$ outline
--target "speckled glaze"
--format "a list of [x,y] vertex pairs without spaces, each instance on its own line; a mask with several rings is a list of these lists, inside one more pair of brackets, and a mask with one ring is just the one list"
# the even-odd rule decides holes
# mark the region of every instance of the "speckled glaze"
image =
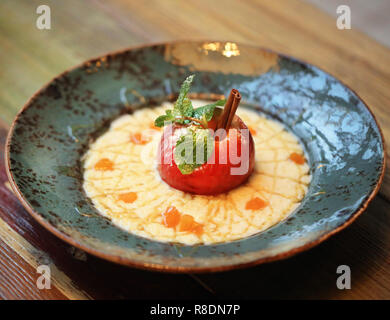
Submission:
[[[91,60],[57,77],[32,97],[18,115],[9,133],[6,154],[10,182],[26,209],[45,227],[64,240],[94,255],[130,266],[173,272],[201,272],[226,270],[284,258],[314,246],[351,223],[365,208],[378,191],[384,172],[384,143],[379,127],[369,109],[357,95],[333,77],[313,66],[260,48],[222,42],[177,42],[130,49]],[[300,206],[288,219],[266,231],[238,241],[214,245],[188,246],[151,241],[128,233],[116,227],[98,213],[82,190],[81,158],[91,140],[102,132],[110,121],[120,115],[138,108],[146,107],[174,97],[181,82],[190,72],[197,75],[191,92],[201,98],[215,98],[228,93],[232,87],[237,88],[243,96],[243,104],[285,124],[303,142],[311,167],[312,180],[307,194]]]

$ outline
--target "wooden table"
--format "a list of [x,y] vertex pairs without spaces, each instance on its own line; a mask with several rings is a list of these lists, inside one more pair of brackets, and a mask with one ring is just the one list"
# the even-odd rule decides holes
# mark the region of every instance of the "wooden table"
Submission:
[[[131,1],[120,0],[110,1],[89,0],[45,1],[51,8],[52,30],[38,30],[35,26],[37,6],[43,1],[31,0],[2,0],[0,4],[0,145],[2,153],[7,129],[17,112],[31,95],[55,75],[90,57],[138,44],[179,39],[194,39],[229,40],[263,46],[295,56],[321,67],[353,88],[372,108],[381,125],[388,145],[390,140],[390,50],[355,30],[338,30],[334,19],[302,1],[290,0],[210,1],[206,0],[180,1],[165,0]],[[388,173],[380,193],[365,212],[353,225],[314,249],[287,260],[244,270],[216,274],[198,275],[175,275],[146,272],[115,265],[86,254],[59,240],[36,223],[26,212],[11,191],[5,173],[2,154],[0,159],[0,297],[8,299],[191,298],[302,298],[355,299],[390,298],[390,174]],[[352,273],[352,290],[338,290],[336,286],[336,267],[343,264],[350,266]],[[41,264],[50,264],[52,272],[52,289],[40,291],[35,284],[38,277],[36,267]]]

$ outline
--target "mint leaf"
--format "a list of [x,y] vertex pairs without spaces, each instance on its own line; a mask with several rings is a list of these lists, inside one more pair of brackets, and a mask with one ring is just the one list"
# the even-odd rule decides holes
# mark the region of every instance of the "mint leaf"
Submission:
[[179,169],[183,174],[187,174],[192,172],[195,168],[194,155],[194,136],[192,130],[189,129],[177,140],[174,152],[174,158],[175,162],[179,168]]
[[190,127],[178,140],[175,147],[174,156],[174,160],[182,174],[190,174],[197,168],[206,163],[208,159],[211,155],[213,151],[214,143],[213,137],[208,129],[202,129],[195,127]]
[[189,91],[195,75],[189,75],[185,80],[181,86],[178,98],[177,99],[172,110],[166,110],[166,114],[158,117],[155,121],[155,126],[159,127],[163,127],[167,122],[172,122],[184,125],[194,124],[206,128],[208,127],[208,123],[212,118],[214,114],[215,107],[224,105],[226,101],[224,100],[219,100],[214,103],[210,104],[194,109],[191,100],[187,96]]
[[173,114],[172,110],[166,110],[166,114],[164,115],[162,115],[155,119],[154,125],[157,127],[162,127],[168,122],[172,122],[175,120],[175,116]]
[[192,116],[193,112],[193,108],[192,103],[190,99],[186,97],[183,101],[181,109],[181,115],[184,116]]
[[181,173],[185,175],[187,174],[191,174],[194,170],[195,169],[193,165],[188,164],[184,163],[180,164],[179,163],[178,167]]
[[211,120],[214,114],[214,111],[217,106],[224,106],[226,102],[226,100],[222,99],[224,100],[219,100],[214,103],[210,104],[194,109],[193,116],[194,117],[199,119],[204,120],[207,122]]
[[195,75],[189,75],[185,80],[181,86],[178,98],[174,105],[174,111],[175,115],[186,116],[191,116],[193,111],[192,103],[191,102],[187,97],[188,93]]
[[193,109],[192,102],[187,98],[186,97],[183,101],[183,102],[182,106],[180,110],[178,108],[174,107],[174,110],[173,108],[172,113],[175,119],[175,122],[182,124],[190,123],[190,121],[188,120],[182,119],[185,117],[191,117],[193,113]]
[[209,130],[207,129],[196,129],[194,134],[195,146],[196,158],[196,162],[201,165],[207,162],[207,161],[211,155],[214,145],[214,139]]
[[171,116],[167,115],[162,115],[155,119],[154,124],[157,127],[163,127],[167,122],[171,122],[175,119]]

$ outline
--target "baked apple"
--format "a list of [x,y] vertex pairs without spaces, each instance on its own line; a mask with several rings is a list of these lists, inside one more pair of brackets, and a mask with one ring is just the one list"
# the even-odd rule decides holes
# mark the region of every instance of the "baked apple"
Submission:
[[[186,96],[193,79],[190,75],[183,84],[173,110],[167,110],[166,114],[156,119],[155,125],[160,127],[165,125],[166,127],[160,141],[158,149],[158,164],[157,168],[162,180],[172,187],[190,193],[205,195],[214,195],[226,192],[244,183],[253,172],[255,160],[255,152],[253,139],[249,129],[245,124],[235,113],[241,98],[239,92],[233,88],[227,101],[220,100],[215,103],[194,109],[191,102]],[[224,105],[223,109],[218,107]]]

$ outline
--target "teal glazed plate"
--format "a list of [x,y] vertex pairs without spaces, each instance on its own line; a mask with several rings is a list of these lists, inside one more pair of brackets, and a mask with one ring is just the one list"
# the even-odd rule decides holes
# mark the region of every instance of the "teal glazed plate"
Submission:
[[[285,258],[313,247],[350,224],[362,213],[378,191],[385,171],[384,142],[379,126],[369,108],[354,92],[332,76],[314,66],[280,54],[259,48],[230,42],[205,42],[177,42],[143,46],[109,54],[89,61],[56,77],[34,95],[18,114],[9,133],[6,151],[7,170],[12,187],[27,210],[40,224],[62,239],[89,253],[124,265],[169,272],[202,272],[219,271],[249,266]],[[215,99],[228,94],[231,88],[239,89],[243,98],[243,104],[282,123],[301,140],[309,160],[312,178],[307,194],[298,208],[285,220],[265,231],[240,240],[220,244],[190,246],[152,241],[123,231],[98,213],[82,189],[82,157],[91,141],[104,131],[110,121],[123,114],[139,108],[151,107],[163,101],[174,99],[183,79],[193,72],[196,76],[192,89],[193,97]]]

